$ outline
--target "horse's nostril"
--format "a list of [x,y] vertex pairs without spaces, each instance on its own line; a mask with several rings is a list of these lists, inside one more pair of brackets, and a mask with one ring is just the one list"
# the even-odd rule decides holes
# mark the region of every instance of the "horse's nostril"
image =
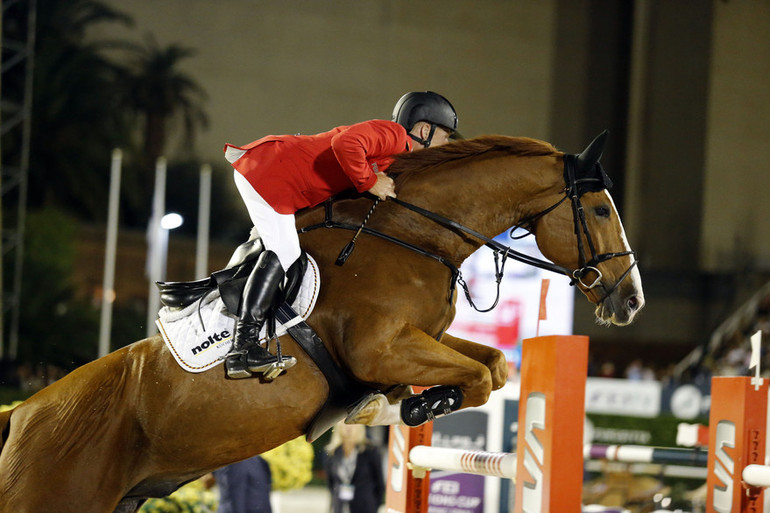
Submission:
[[634,311],[638,309],[639,305],[639,301],[637,297],[635,296],[631,296],[627,301],[627,305],[629,309],[629,310]]

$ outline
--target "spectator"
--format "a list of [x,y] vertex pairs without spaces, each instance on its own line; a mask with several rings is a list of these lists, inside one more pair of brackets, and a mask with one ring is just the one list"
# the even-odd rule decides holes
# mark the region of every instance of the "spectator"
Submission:
[[616,376],[615,366],[613,362],[609,361],[606,361],[601,364],[598,376],[604,378],[615,378]]
[[634,381],[641,381],[643,378],[643,370],[642,361],[639,359],[634,359],[628,366],[625,371],[625,375],[626,379]]
[[219,486],[220,494],[219,513],[271,513],[270,494],[272,483],[269,465],[261,456],[256,456],[230,465],[214,471],[214,476]]
[[376,513],[383,498],[385,489],[382,458],[379,450],[366,439],[366,428],[362,425],[351,425],[339,423],[334,429],[330,443],[327,447],[328,456],[325,462],[327,481],[331,494],[332,513]]

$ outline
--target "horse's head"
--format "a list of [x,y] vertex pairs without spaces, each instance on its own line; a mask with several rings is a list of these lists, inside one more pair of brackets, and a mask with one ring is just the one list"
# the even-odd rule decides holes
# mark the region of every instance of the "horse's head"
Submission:
[[645,301],[635,255],[630,248],[618,213],[608,189],[612,184],[599,163],[606,136],[606,132],[597,137],[581,155],[565,155],[564,177],[566,197],[562,196],[554,204],[553,209],[534,218],[532,224],[540,250],[550,260],[570,270],[577,287],[595,304],[597,321],[604,324],[625,325],[631,323]]
[[[629,247],[618,213],[607,190],[612,184],[599,163],[607,132],[595,139],[581,155],[565,155],[543,141],[522,137],[484,136],[398,156],[390,170],[400,175],[397,190],[400,199],[418,204],[434,216],[421,228],[390,216],[394,226],[407,226],[410,238],[422,233],[418,246],[461,262],[481,245],[513,224],[525,227],[534,233],[541,252],[556,265],[540,262],[549,269],[569,275],[584,294],[597,306],[596,313],[599,323],[628,325],[645,303],[635,255]],[[436,212],[457,222],[437,220]],[[466,236],[457,236],[463,230]]]

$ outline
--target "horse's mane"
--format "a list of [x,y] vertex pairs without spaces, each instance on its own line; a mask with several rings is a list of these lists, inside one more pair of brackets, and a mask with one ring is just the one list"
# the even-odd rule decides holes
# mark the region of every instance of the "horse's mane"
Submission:
[[496,135],[488,135],[466,140],[462,140],[441,146],[397,155],[388,170],[388,174],[395,174],[410,173],[442,164],[468,158],[483,158],[492,156],[500,153],[517,156],[526,157],[545,156],[561,154],[556,148],[547,142],[525,137],[511,137]]

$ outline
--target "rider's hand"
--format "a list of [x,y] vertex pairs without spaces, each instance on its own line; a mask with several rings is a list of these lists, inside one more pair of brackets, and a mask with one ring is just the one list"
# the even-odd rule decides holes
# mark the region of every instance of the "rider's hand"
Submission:
[[382,200],[384,200],[389,197],[396,198],[395,189],[395,185],[393,180],[385,174],[381,172],[376,172],[377,182],[367,191],[376,196]]

